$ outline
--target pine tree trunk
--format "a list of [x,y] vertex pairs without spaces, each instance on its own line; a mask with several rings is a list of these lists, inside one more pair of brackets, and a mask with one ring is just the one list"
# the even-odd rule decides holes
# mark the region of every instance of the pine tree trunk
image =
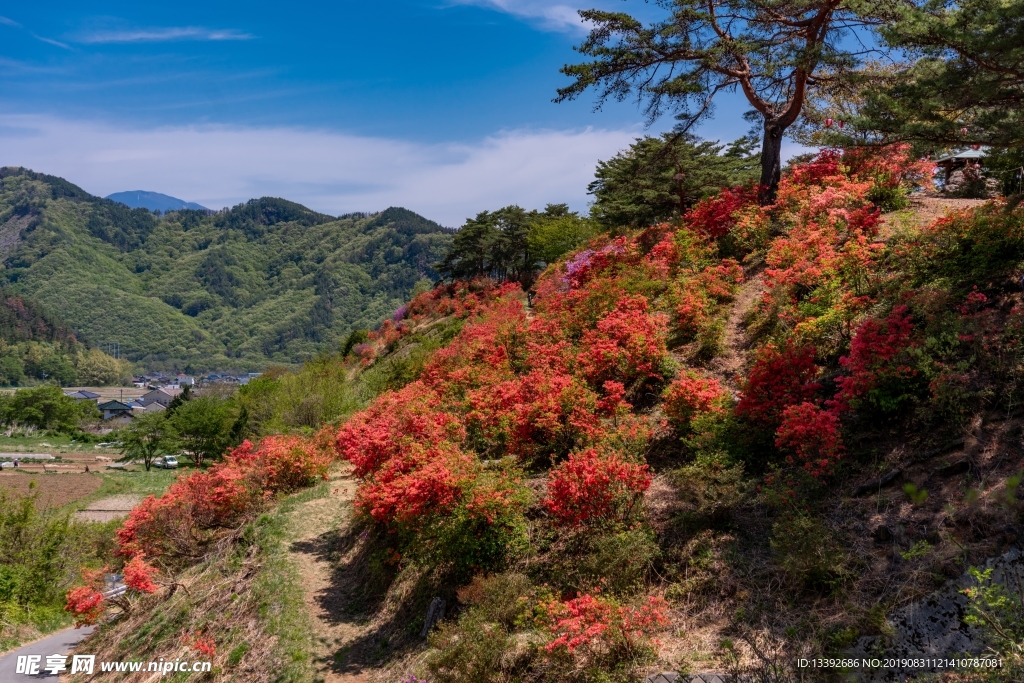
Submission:
[[783,130],[776,122],[765,120],[763,143],[761,158],[761,171],[759,202],[762,206],[774,203],[781,174],[781,150]]

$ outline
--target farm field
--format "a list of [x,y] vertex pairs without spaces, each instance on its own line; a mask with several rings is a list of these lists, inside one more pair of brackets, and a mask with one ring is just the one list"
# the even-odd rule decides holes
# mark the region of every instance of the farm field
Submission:
[[37,493],[39,506],[43,508],[66,507],[70,511],[93,510],[127,510],[147,495],[160,495],[186,468],[175,470],[152,470],[147,472],[140,467],[137,471],[112,471],[85,473],[54,473],[12,472],[8,470],[0,474],[0,493],[15,497]]
[[49,508],[60,507],[82,499],[97,491],[104,483],[101,475],[91,474],[39,475],[5,472],[0,475],[0,496],[6,494],[14,498],[20,498],[34,493],[38,494],[37,504],[41,508]]

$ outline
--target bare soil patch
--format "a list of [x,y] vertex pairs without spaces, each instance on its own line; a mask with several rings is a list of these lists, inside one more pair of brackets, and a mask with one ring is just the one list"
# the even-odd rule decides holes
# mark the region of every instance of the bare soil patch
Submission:
[[[5,472],[0,475],[0,490],[16,498],[20,498],[34,493],[38,494],[37,502],[42,507],[58,507],[85,497],[97,490],[102,483],[102,477],[92,474],[54,474],[38,475]],[[30,487],[34,481],[36,487]]]

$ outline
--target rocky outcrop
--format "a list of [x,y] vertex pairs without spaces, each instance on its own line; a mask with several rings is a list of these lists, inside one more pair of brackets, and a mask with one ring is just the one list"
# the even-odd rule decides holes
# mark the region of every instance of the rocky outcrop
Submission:
[[[945,658],[960,655],[982,655],[989,645],[981,631],[966,624],[968,601],[962,590],[978,584],[968,572],[959,578],[948,583],[941,589],[892,613],[887,620],[889,635],[861,637],[847,654],[850,658],[909,659]],[[1002,555],[986,562],[983,569],[992,568],[992,582],[1006,585],[1011,592],[1024,592],[1024,554],[1017,547]],[[933,668],[916,669],[881,668],[859,671],[859,680],[867,682],[904,681],[910,674],[940,670]]]

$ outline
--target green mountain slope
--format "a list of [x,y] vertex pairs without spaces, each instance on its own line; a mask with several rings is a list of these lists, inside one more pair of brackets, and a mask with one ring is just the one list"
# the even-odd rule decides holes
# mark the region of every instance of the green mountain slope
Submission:
[[119,342],[123,356],[153,368],[258,369],[272,363],[297,363],[333,346],[353,329],[373,325],[407,300],[414,289],[437,276],[429,265],[441,259],[452,237],[444,227],[404,209],[392,208],[375,215],[356,214],[335,219],[282,199],[258,198],[221,213],[181,210],[161,216],[90,195],[64,180],[18,168],[0,168],[0,284],[41,303],[94,342]]

